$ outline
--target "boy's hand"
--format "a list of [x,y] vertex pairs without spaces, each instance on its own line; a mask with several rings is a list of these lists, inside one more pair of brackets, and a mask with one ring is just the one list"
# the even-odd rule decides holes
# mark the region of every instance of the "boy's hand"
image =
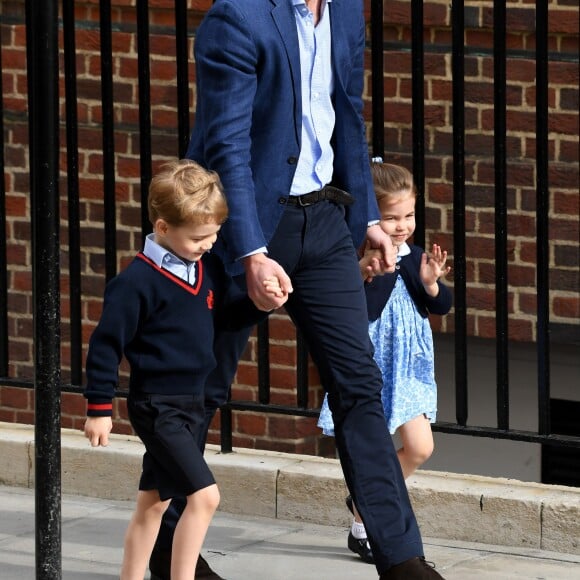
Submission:
[[85,423],[84,430],[85,436],[90,440],[91,446],[95,447],[98,446],[108,446],[108,437],[112,429],[112,418],[107,416],[105,417],[88,417]]

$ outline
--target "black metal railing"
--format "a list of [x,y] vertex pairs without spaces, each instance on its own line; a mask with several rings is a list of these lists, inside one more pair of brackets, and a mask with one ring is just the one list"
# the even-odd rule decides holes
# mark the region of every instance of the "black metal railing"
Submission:
[[[454,291],[455,333],[456,337],[467,337],[467,312],[466,295],[467,287],[465,226],[466,208],[465,167],[465,112],[464,97],[465,91],[464,4],[463,0],[455,0],[452,4],[452,58],[453,156],[453,229],[454,265]],[[455,355],[455,385],[456,419],[458,425],[463,427],[467,424],[468,410],[468,398],[467,389],[462,386],[467,385],[468,361],[466,340],[457,338],[456,342]]]
[[59,288],[60,284],[59,205],[59,111],[58,8],[56,0],[49,0],[41,3],[27,2],[27,37],[29,130],[31,219],[32,225],[32,255],[35,374],[34,378],[35,400],[35,479],[42,484],[35,486],[36,558],[37,578],[61,578],[61,524],[60,383],[60,307]]

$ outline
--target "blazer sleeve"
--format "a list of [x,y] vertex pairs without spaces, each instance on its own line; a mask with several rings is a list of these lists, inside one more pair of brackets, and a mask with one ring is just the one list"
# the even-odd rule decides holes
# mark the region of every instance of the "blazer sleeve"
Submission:
[[380,219],[370,171],[368,144],[366,138],[363,111],[365,32],[364,10],[361,2],[337,2],[329,5],[333,18],[333,42],[334,60],[338,78],[335,90],[336,123],[334,182],[354,195],[356,202],[347,208],[346,218],[353,236],[354,244],[358,247],[364,239],[368,222]]
[[353,60],[353,66],[347,88],[347,93],[354,109],[356,110],[360,125],[360,131],[359,142],[357,147],[358,153],[362,158],[361,163],[363,174],[363,180],[367,193],[367,205],[366,209],[367,217],[365,226],[368,222],[380,219],[380,213],[378,207],[370,170],[368,145],[365,132],[365,125],[363,113],[364,70],[364,56],[366,45],[364,13],[362,5],[356,12],[359,16],[359,27],[358,40]]
[[215,4],[205,17],[197,32],[195,46],[197,85],[196,125],[203,131],[203,163],[219,175],[225,190],[230,209],[229,218],[222,227],[222,234],[228,245],[228,253],[236,258],[267,245],[258,217],[255,192],[251,168],[251,138],[253,105],[257,83],[257,51],[244,15],[240,13],[234,2],[223,1]]

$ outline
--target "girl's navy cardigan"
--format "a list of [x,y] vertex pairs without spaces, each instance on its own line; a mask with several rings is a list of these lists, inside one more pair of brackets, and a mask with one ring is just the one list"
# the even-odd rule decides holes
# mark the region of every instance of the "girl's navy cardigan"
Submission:
[[373,321],[379,318],[385,306],[389,299],[399,273],[405,283],[406,287],[418,310],[422,317],[426,318],[430,314],[446,315],[452,306],[452,295],[450,291],[442,282],[438,281],[439,291],[437,297],[430,297],[425,291],[419,275],[421,259],[424,250],[417,246],[409,245],[411,253],[401,258],[394,273],[389,273],[376,277],[369,283],[365,283],[365,289],[367,301],[368,320]]
[[88,399],[87,416],[111,416],[112,402],[118,382],[118,367],[124,355],[130,364],[129,390],[131,394],[190,394],[203,393],[206,378],[216,365],[213,349],[214,328],[217,324],[229,329],[252,325],[266,317],[267,313],[259,311],[245,294],[238,294],[235,301],[225,304],[228,281],[219,258],[212,254],[205,254],[198,263],[196,285],[191,285],[157,265],[140,252],[126,269],[110,281],[106,287],[101,318],[91,337],[86,362],[87,383],[84,396]]

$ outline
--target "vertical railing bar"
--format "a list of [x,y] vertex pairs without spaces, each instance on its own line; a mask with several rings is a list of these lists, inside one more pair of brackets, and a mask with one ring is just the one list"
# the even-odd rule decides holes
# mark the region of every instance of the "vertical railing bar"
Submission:
[[258,379],[258,390],[259,402],[262,404],[270,404],[270,374],[269,369],[270,365],[269,350],[269,327],[268,320],[264,320],[258,324],[256,328],[257,334],[257,357]]
[[384,23],[383,0],[371,0],[371,76],[372,80],[371,87],[372,95],[371,104],[372,138],[372,153],[373,157],[378,156],[383,157],[385,148],[384,127],[384,58],[383,29]]
[[184,157],[188,146],[190,135],[190,114],[189,91],[190,81],[189,77],[188,56],[188,37],[187,0],[175,0],[176,44],[176,65],[177,87],[177,113],[178,135],[178,155],[180,159]]
[[138,81],[139,103],[139,127],[140,159],[141,209],[141,229],[143,239],[151,230],[151,225],[148,216],[148,206],[147,202],[148,190],[152,174],[151,145],[151,106],[150,83],[150,58],[149,35],[149,15],[148,0],[137,0],[137,35],[138,57]]
[[104,216],[105,244],[105,272],[107,281],[116,275],[117,270],[116,217],[116,199],[114,125],[113,96],[112,30],[111,15],[111,0],[100,0],[100,24],[101,64],[101,92],[103,160]]
[[504,0],[494,0],[493,10],[494,18],[494,147],[495,189],[495,273],[496,295],[496,380],[498,429],[509,429],[508,336],[508,298],[507,231],[507,188],[506,165],[506,5]]
[[452,7],[452,88],[453,110],[453,232],[454,247],[453,252],[455,327],[455,373],[456,419],[459,425],[465,426],[468,418],[467,348],[466,299],[466,250],[465,225],[465,121],[464,40],[464,0],[453,0]]
[[37,580],[59,580],[62,575],[60,394],[60,324],[59,211],[59,114],[58,1],[45,0],[41,2],[27,2],[27,57],[31,63],[28,76],[30,136],[31,216],[32,248],[32,275],[34,335],[35,401],[35,555]]
[[[6,199],[5,178],[0,179],[0,210],[1,214],[0,223],[0,376],[8,377],[9,361],[8,316],[8,275],[7,254]],[[2,45],[0,42],[0,135],[4,137],[4,113],[2,55]],[[0,175],[5,176],[5,171],[4,138],[0,149]]]
[[297,389],[297,407],[305,409],[308,407],[308,392],[309,382],[308,377],[309,357],[307,344],[302,334],[297,328],[296,331],[296,341],[297,363],[296,367]]
[[222,453],[231,453],[233,449],[233,437],[232,433],[233,429],[233,423],[232,410],[230,406],[226,404],[220,407],[220,449]]
[[418,193],[415,211],[416,227],[414,235],[414,243],[422,247],[425,247],[425,152],[424,97],[424,59],[423,20],[424,16],[423,7],[423,0],[412,0],[411,7],[412,49],[412,108],[413,178]]
[[74,0],[63,0],[63,27],[66,125],[68,211],[69,278],[71,383],[78,385],[82,384],[82,347],[81,282],[79,191],[78,117],[77,110],[77,84]]
[[549,326],[549,182],[548,161],[549,157],[548,140],[548,89],[549,85],[548,70],[548,23],[549,13],[547,0],[536,0],[536,169],[537,189],[536,193],[537,263],[537,338],[539,419],[538,432],[546,436],[551,432],[550,403],[550,349]]

